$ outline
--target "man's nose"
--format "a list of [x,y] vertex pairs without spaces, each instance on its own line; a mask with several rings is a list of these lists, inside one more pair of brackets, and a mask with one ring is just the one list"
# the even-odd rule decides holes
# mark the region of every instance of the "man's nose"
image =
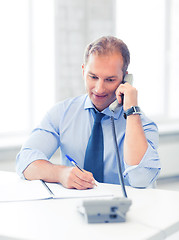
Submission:
[[96,81],[95,89],[96,93],[103,94],[101,93],[105,92],[105,84],[103,79],[98,79],[97,83]]

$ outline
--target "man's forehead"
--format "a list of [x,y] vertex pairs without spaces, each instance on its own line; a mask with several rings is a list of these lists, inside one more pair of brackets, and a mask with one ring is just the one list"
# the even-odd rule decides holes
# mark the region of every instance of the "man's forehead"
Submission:
[[91,54],[89,57],[88,61],[86,65],[87,68],[92,70],[94,68],[103,68],[104,71],[110,68],[113,69],[115,69],[122,70],[123,66],[123,59],[121,55],[122,54],[118,54],[114,53],[114,54],[103,55],[95,54]]
[[88,60],[86,64],[87,66],[89,62],[90,64],[94,62],[96,60],[105,60],[110,62],[112,60],[122,63],[121,64],[123,67],[123,58],[121,54],[121,53],[112,52],[112,53],[105,54],[93,53],[89,55]]

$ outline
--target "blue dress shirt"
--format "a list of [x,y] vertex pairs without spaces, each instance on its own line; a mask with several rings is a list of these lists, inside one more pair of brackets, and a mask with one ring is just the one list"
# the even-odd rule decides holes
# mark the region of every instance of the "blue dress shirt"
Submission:
[[[17,155],[16,164],[18,174],[23,177],[23,172],[27,166],[36,160],[43,159],[48,161],[60,146],[61,152],[61,165],[71,166],[71,164],[64,155],[67,154],[76,161],[81,168],[83,168],[86,149],[93,125],[94,119],[94,113],[91,108],[95,108],[87,94],[78,97],[70,99],[57,103],[46,115],[38,127],[33,130],[31,135],[27,141],[23,146],[19,154]],[[115,148],[113,142],[111,121],[110,116],[114,117],[117,139],[125,184],[135,187],[148,187],[157,177],[160,170],[160,160],[157,152],[158,138],[158,132],[156,124],[150,120],[143,114],[141,116],[142,125],[148,142],[148,148],[141,161],[138,165],[132,166],[127,165],[124,161],[123,152],[124,141],[126,125],[126,121],[123,116],[124,111],[122,106],[116,113],[113,113],[107,108],[102,111],[105,115],[101,121],[104,139],[104,182],[107,183],[119,184],[119,181]]]

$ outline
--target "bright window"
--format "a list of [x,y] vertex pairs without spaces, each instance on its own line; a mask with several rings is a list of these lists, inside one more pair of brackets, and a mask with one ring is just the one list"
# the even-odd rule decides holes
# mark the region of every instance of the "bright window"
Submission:
[[[0,64],[1,68],[0,73],[0,91],[1,113],[1,117],[0,132],[4,134],[11,132],[11,133],[16,132],[22,131],[28,127],[28,123],[29,115],[28,111],[29,101],[29,94],[28,90],[29,80],[29,66],[30,62],[29,57],[29,16],[28,1],[22,0],[12,1],[14,0],[7,0],[5,1],[0,1],[0,45]],[[21,113],[23,108],[23,114]]]
[[161,0],[124,0],[126,1],[117,0],[116,15],[116,32],[117,36],[126,42],[131,53],[131,63],[128,71],[134,75],[134,84],[137,88],[139,92],[139,104],[147,115],[159,123],[166,122],[172,123],[172,121],[179,122],[179,112],[178,110],[179,96],[178,65],[179,61],[179,34],[178,30],[179,26],[179,2],[176,0],[167,1]]
[[0,1],[0,64],[1,68],[0,73],[0,102],[1,110],[0,133],[0,146],[4,146],[14,144],[14,140],[18,145],[18,140],[24,137],[40,120],[46,111],[54,102],[54,32],[54,1],[44,0],[34,1],[36,0],[7,0],[5,1]]

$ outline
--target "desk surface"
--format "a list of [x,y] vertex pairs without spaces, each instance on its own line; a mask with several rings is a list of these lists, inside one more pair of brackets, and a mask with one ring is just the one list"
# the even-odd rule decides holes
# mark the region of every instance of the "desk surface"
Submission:
[[[150,189],[135,189],[128,187],[127,190],[128,196],[132,201],[132,205],[127,215],[127,220],[125,223],[93,224],[87,224],[82,215],[77,212],[77,205],[81,203],[81,199],[56,199],[14,202],[6,202],[0,203],[0,235],[5,236],[14,237],[14,239],[54,239],[68,240],[72,239],[85,240],[91,239],[95,240],[120,239],[134,239],[138,240],[143,239],[164,239],[179,230],[179,192]],[[120,186],[107,184],[106,186],[119,195],[120,190],[121,192]]]

